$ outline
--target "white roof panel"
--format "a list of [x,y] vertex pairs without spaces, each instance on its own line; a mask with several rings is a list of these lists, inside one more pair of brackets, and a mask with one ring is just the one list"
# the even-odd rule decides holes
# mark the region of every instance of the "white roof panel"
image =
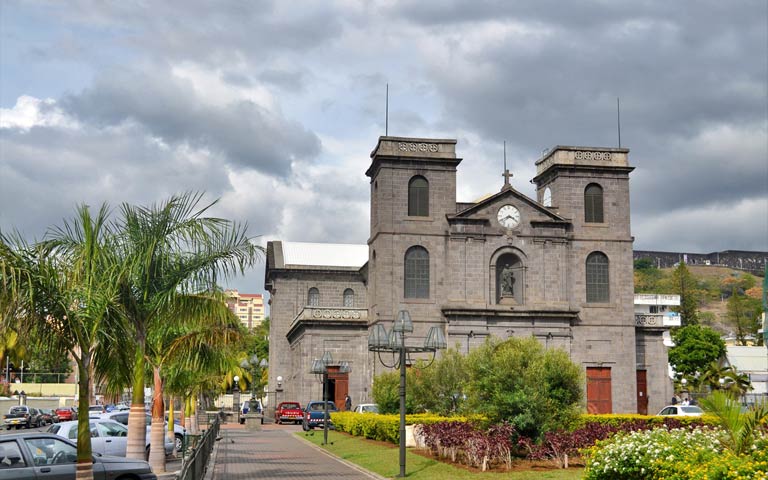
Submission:
[[283,241],[282,245],[284,265],[288,265],[348,267],[361,268],[368,260],[368,245],[344,244],[288,242]]
[[756,372],[768,372],[768,358],[765,347],[751,346],[727,346],[727,357],[730,364],[736,367],[739,371]]

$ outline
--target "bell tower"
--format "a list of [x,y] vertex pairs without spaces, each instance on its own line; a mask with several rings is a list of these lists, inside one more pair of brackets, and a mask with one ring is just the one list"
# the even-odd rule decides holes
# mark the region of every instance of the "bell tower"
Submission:
[[[370,216],[368,300],[372,322],[391,320],[406,298],[404,287],[404,256],[409,248],[419,248],[427,258],[429,269],[425,274],[432,280],[426,290],[418,293],[423,304],[438,295],[438,279],[444,267],[438,260],[443,258],[445,246],[441,239],[448,227],[445,215],[456,213],[456,168],[462,160],[455,155],[456,139],[431,139],[382,136],[371,154],[371,163],[365,174],[370,178],[371,207]],[[420,318],[429,318],[434,312],[419,314],[419,302],[410,307],[415,323]]]

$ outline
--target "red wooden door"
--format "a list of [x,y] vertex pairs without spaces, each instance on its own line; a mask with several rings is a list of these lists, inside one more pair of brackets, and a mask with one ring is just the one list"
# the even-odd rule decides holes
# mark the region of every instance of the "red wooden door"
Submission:
[[339,367],[328,367],[329,383],[331,383],[329,395],[329,399],[334,401],[336,407],[340,410],[344,410],[345,407],[344,402],[345,398],[348,393],[349,379],[349,373],[340,373],[338,370]]
[[647,384],[647,374],[646,370],[637,370],[637,405],[638,413],[644,415],[648,415],[648,407]]
[[610,367],[587,367],[587,407],[588,413],[597,414],[612,413],[611,378],[611,371]]

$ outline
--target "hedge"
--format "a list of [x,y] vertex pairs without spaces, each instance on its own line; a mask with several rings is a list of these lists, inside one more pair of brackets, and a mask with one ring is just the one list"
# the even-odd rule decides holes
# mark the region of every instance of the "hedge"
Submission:
[[[370,439],[399,444],[399,431],[400,417],[396,414],[363,414],[348,412],[331,413],[331,419],[336,429],[356,436],[360,436]],[[456,421],[465,422],[470,421],[470,417],[447,417],[431,414],[414,414],[406,416],[406,425],[413,425],[418,424],[427,425],[449,421]]]

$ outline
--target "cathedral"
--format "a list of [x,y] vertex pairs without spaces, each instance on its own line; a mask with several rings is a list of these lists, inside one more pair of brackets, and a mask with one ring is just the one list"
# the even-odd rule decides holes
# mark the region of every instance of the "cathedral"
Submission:
[[667,373],[667,353],[662,341],[663,328],[635,325],[633,301],[633,238],[631,234],[628,149],[558,146],[546,151],[536,163],[536,199],[514,190],[505,171],[503,187],[498,192],[470,204],[456,201],[456,174],[462,159],[456,156],[456,140],[389,137],[379,137],[366,172],[370,180],[370,234],[366,245],[325,244],[271,241],[268,245],[264,287],[270,294],[269,402],[292,400],[302,402],[322,399],[323,384],[310,372],[313,361],[330,352],[333,360],[329,365],[329,397],[339,405],[348,393],[354,404],[370,402],[373,376],[388,370],[367,347],[368,332],[378,323],[389,329],[400,310],[408,310],[415,328],[406,338],[408,344],[421,345],[431,326],[441,328],[449,346],[466,353],[492,336],[504,339],[513,336],[534,336],[547,348],[563,348],[584,371],[585,408],[592,413],[656,413],[673,394]]

